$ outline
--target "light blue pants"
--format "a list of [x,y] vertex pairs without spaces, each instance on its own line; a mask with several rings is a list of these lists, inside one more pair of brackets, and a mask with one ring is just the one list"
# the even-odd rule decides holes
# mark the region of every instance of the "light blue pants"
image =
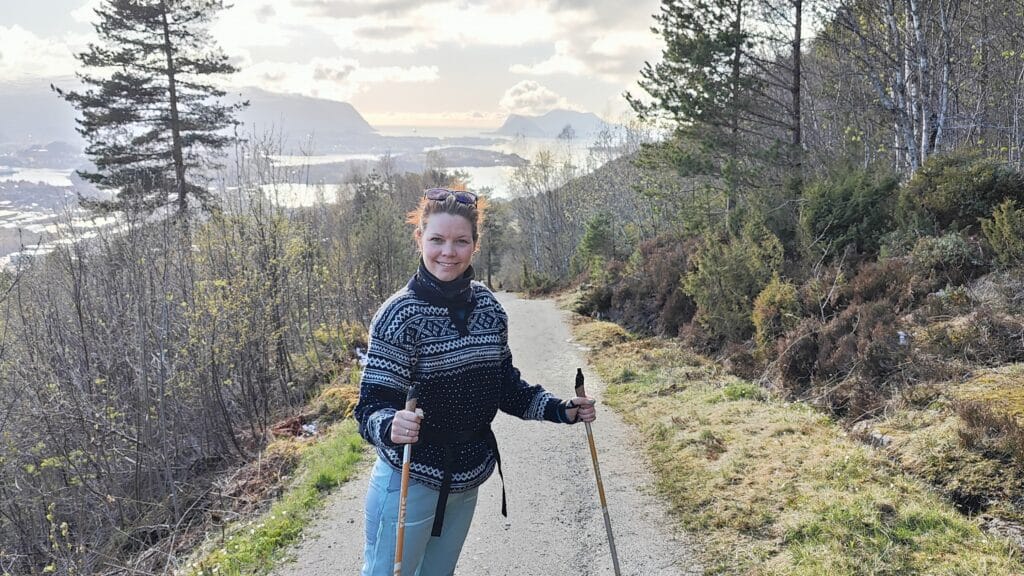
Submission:
[[[407,498],[402,568],[401,576],[452,576],[471,523],[476,504],[478,489],[450,494],[447,502],[442,533],[440,537],[430,537],[439,492],[415,481],[410,481]],[[361,576],[392,576],[394,572],[394,560],[397,536],[397,522],[401,481],[401,473],[378,458],[371,473],[365,507],[365,537],[364,560]]]

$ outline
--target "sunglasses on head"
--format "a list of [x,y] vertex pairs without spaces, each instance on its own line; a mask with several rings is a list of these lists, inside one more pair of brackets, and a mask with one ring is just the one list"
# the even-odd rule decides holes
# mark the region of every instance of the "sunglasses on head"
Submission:
[[424,197],[430,200],[439,201],[444,201],[450,197],[454,197],[456,202],[466,205],[475,206],[478,198],[476,194],[466,191],[455,191],[444,188],[432,188],[424,191]]

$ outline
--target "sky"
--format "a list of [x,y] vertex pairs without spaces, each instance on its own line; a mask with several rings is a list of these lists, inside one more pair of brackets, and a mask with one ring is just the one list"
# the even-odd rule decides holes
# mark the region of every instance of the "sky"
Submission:
[[[622,93],[643,91],[636,84],[643,63],[660,59],[661,39],[650,30],[660,0],[302,0],[228,0],[232,6],[222,12],[211,27],[212,36],[240,71],[228,80],[232,88],[252,86],[275,92],[292,93],[349,102],[374,126],[498,127],[509,113],[539,115],[556,108],[593,112],[612,122],[622,121],[629,110]],[[0,0],[0,85],[71,76],[78,65],[73,56],[93,40],[93,8],[103,0]]]

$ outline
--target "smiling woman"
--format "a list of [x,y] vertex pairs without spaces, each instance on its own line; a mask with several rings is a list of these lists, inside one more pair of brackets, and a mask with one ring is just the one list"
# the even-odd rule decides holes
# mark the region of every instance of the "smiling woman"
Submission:
[[366,502],[363,576],[405,575],[446,576],[453,574],[475,510],[478,488],[502,465],[491,423],[499,410],[525,420],[541,420],[571,424],[596,418],[592,399],[579,397],[563,402],[542,387],[524,382],[513,364],[508,342],[508,319],[500,303],[486,286],[473,280],[472,257],[478,242],[484,201],[464,190],[426,189],[417,209],[408,216],[422,255],[420,267],[407,286],[390,297],[374,315],[355,414],[361,435],[376,447],[378,457],[370,479]]

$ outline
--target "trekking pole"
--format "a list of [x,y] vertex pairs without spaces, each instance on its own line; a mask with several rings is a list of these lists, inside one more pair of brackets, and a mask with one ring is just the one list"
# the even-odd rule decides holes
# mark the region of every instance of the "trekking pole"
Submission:
[[[401,567],[403,555],[406,509],[410,473],[412,444],[405,444],[404,446],[398,520],[394,570],[394,576],[401,576]],[[405,410],[415,412],[417,401],[415,385],[409,387],[405,406]]]
[[[596,478],[597,486],[601,505],[613,563],[614,573],[617,576],[621,575],[606,499],[599,466],[595,443],[590,422],[584,422]],[[584,382],[584,376],[581,369],[578,367],[575,382],[575,394],[579,397],[586,397]]]

